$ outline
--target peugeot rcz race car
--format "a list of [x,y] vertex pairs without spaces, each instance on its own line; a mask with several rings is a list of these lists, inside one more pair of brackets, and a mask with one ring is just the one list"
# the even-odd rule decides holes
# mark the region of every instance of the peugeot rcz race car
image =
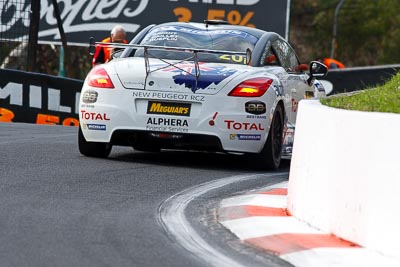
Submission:
[[86,77],[81,93],[79,108],[80,127],[78,140],[80,153],[92,157],[107,157],[113,146],[132,146],[135,150],[146,151],[159,151],[163,149],[176,149],[242,153],[249,156],[256,165],[271,169],[278,169],[282,157],[286,156],[290,157],[298,104],[300,100],[308,98],[317,98],[325,96],[324,88],[315,78],[326,76],[327,70],[326,65],[313,61],[309,65],[301,64],[289,43],[276,33],[242,26],[229,25],[219,21],[206,21],[202,23],[168,23],[149,26],[136,35],[129,44],[91,42],[90,49],[100,45],[123,49],[118,51],[110,62],[95,66]]

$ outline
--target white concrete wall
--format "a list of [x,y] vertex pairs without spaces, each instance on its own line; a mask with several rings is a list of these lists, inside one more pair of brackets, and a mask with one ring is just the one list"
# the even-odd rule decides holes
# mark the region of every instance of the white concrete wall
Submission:
[[317,228],[334,234],[342,238],[390,256],[400,257],[400,114],[350,111],[326,107],[315,100],[302,100],[299,105],[293,152],[290,171],[288,194],[288,209],[291,214]]

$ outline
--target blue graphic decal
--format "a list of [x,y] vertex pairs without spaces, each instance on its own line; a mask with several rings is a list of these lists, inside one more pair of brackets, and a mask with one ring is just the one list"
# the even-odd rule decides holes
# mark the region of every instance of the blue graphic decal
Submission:
[[180,74],[180,75],[173,76],[175,83],[180,85],[184,83],[185,87],[190,88],[194,94],[197,90],[201,89],[205,89],[211,85],[213,82],[216,86],[217,85],[222,81],[236,72],[235,70],[229,69],[228,71],[222,72],[217,71],[210,75],[208,71],[207,74],[201,73],[199,78],[197,82],[197,89],[196,86],[196,77],[191,75]]
[[212,84],[218,85],[219,83],[232,75],[238,71],[223,66],[217,67],[212,67],[204,66],[203,63],[199,63],[199,71],[200,75],[197,81],[197,88],[196,85],[196,72],[194,63],[185,62],[178,64],[162,69],[162,71],[177,73],[180,73],[172,77],[175,83],[181,85],[183,84],[186,88],[188,88],[194,93],[200,89],[205,89]]

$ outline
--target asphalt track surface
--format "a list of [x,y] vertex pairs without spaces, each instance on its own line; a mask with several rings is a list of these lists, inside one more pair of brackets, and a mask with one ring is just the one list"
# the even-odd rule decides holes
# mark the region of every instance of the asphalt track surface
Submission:
[[[171,208],[182,206],[180,202],[184,192],[197,192],[203,185],[218,184],[222,180],[226,184],[202,191],[188,201],[182,214],[199,239],[210,245],[216,251],[239,266],[290,266],[281,260],[243,244],[216,220],[216,208],[222,199],[253,189],[286,181],[288,176],[288,162],[277,173],[256,172],[241,156],[208,153],[169,151],[158,153],[137,152],[127,147],[114,147],[108,159],[87,158],[79,154],[77,144],[77,127],[69,127],[13,123],[0,123],[0,266],[211,266],[213,262],[182,244],[175,228],[161,215],[164,209],[170,208],[167,218],[171,218]],[[249,178],[230,183],[228,179],[241,176]]]

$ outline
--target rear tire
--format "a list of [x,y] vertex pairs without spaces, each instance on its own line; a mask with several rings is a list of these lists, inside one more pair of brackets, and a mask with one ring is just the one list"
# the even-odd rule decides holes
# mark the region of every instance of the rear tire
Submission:
[[261,152],[257,154],[256,165],[264,169],[273,170],[277,170],[280,165],[282,153],[283,137],[283,126],[284,116],[282,106],[278,104],[276,107],[273,118],[271,122],[270,129],[268,135],[267,140]]
[[80,126],[79,125],[78,140],[78,145],[80,153],[86,156],[90,157],[103,158],[107,158],[111,151],[112,147],[113,146],[109,143],[95,142],[87,142],[83,134]]

